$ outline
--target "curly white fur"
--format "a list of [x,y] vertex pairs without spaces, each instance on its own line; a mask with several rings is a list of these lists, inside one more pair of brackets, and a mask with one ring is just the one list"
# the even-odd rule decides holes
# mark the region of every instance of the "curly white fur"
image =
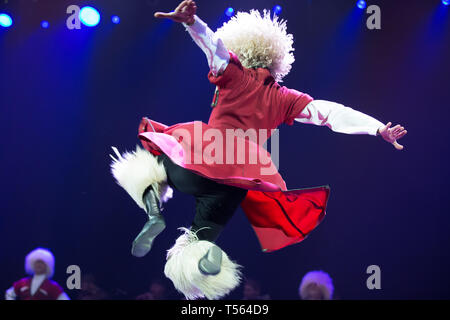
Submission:
[[43,261],[47,266],[47,277],[50,278],[53,276],[54,270],[55,260],[53,255],[49,250],[42,248],[37,248],[29,253],[26,257],[25,260],[25,270],[27,274],[33,275],[34,273],[34,263],[39,260]]
[[332,279],[329,274],[323,271],[309,271],[303,278],[299,287],[299,293],[302,298],[304,298],[308,285],[312,283],[316,283],[322,292],[326,301],[332,299],[334,288],[333,284]]
[[152,184],[161,202],[165,202],[172,198],[173,190],[167,185],[167,177],[164,166],[155,156],[146,150],[136,146],[136,151],[130,153],[128,152],[121,155],[116,147],[112,147],[117,157],[117,159],[112,156],[111,171],[118,184],[126,190],[126,191],[138,205],[141,208],[145,210],[145,206],[142,198],[145,190]]
[[220,28],[216,32],[216,36],[221,39],[227,48],[236,54],[244,67],[251,68],[255,67],[268,68],[276,81],[281,82],[283,77],[287,75],[291,69],[291,65],[295,60],[293,53],[293,35],[287,33],[286,20],[280,19],[275,14],[272,20],[270,16],[270,11],[264,10],[262,15],[258,10],[253,9],[249,12],[239,12],[234,16]]
[[214,244],[211,242],[198,239],[195,233],[186,228],[180,228],[184,233],[177,239],[175,244],[168,252],[164,273],[173,283],[176,289],[183,294],[188,299],[206,298],[211,300],[220,298],[226,295],[239,285],[241,278],[241,266],[230,260],[226,253],[222,251],[222,262],[220,274],[215,275],[205,275],[200,272],[198,268],[199,261]]

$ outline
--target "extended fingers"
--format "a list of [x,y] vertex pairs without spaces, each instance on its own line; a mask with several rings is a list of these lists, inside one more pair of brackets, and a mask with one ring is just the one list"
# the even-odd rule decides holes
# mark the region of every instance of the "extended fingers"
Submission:
[[400,125],[397,125],[391,129],[391,131],[392,135],[396,138],[403,137],[407,132],[404,128],[404,127]]
[[399,130],[401,126],[399,125],[397,125],[389,129],[390,131],[390,132],[394,133]]
[[172,17],[174,13],[173,12],[169,13],[157,12],[154,14],[154,17],[159,18],[170,18]]
[[190,6],[190,10],[192,11],[196,11],[197,7],[195,3],[196,2],[192,2],[192,6]]
[[187,3],[187,5],[192,6],[196,6],[196,5],[195,1],[191,0],[188,0]]
[[184,8],[189,10],[190,9],[195,6],[196,6],[195,2],[191,0],[185,0],[187,1],[183,1],[182,6],[180,4],[180,9],[184,9]]
[[190,0],[190,2],[189,0],[186,6],[186,12],[190,14],[196,13],[195,12],[197,8],[197,7],[194,1]]
[[382,135],[387,133],[387,136],[383,136],[387,141],[392,143],[394,147],[398,150],[403,150],[404,146],[399,144],[396,140],[402,138],[407,132],[404,128],[403,126],[399,125],[393,126],[395,127],[390,128],[392,124],[393,123],[389,122],[385,125],[386,126],[379,131],[383,131]]
[[176,11],[178,11],[182,9],[188,5],[190,1],[189,0],[185,0],[183,1],[179,4],[175,10]]
[[394,147],[398,150],[402,150],[404,147],[395,141],[393,143]]
[[403,130],[395,134],[395,138],[397,139],[401,138],[406,135],[407,131],[408,130]]

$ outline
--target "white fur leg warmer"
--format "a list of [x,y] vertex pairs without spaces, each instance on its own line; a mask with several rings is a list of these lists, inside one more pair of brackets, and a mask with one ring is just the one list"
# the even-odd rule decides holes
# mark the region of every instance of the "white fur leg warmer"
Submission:
[[111,171],[117,182],[132,198],[137,204],[141,208],[145,210],[145,206],[142,198],[145,190],[152,184],[161,202],[167,202],[172,196],[173,190],[167,185],[167,176],[163,164],[158,162],[157,158],[152,154],[146,150],[136,146],[136,151],[132,152],[125,152],[122,156],[119,152],[116,147],[112,147],[117,157],[117,159],[110,155],[113,160],[111,164]]
[[184,233],[177,239],[175,244],[168,252],[164,273],[173,283],[176,289],[183,294],[190,300],[200,298],[206,298],[212,300],[219,299],[228,294],[239,285],[241,278],[241,266],[230,260],[226,253],[222,250],[222,262],[220,274],[214,275],[205,275],[200,272],[198,268],[199,261],[214,244],[208,241],[198,240],[195,233],[186,228],[180,228]]

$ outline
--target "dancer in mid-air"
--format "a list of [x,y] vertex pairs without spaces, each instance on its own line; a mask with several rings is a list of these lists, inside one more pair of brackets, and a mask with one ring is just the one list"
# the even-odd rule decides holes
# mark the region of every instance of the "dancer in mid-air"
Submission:
[[294,61],[292,35],[286,32],[286,22],[266,11],[239,12],[214,33],[196,14],[196,3],[191,0],[185,0],[171,13],[156,13],[154,17],[167,18],[182,23],[195,42],[205,52],[210,69],[208,79],[216,88],[212,103],[211,115],[208,124],[197,121],[167,126],[144,117],[139,127],[139,137],[144,148],[123,155],[115,148],[116,157],[111,165],[113,174],[117,181],[147,214],[149,219],[133,243],[132,254],[142,256],[148,253],[156,236],[164,230],[165,222],[161,212],[161,204],[171,197],[171,188],[195,196],[196,212],[191,228],[183,228],[184,232],[168,252],[165,273],[177,289],[189,299],[202,297],[217,299],[229,293],[240,282],[240,266],[234,262],[214,243],[239,205],[241,205],[258,238],[263,250],[269,252],[302,241],[323,219],[329,194],[329,186],[289,190],[263,146],[274,130],[282,123],[292,125],[294,121],[329,127],[332,131],[349,134],[366,134],[381,137],[400,151],[404,148],[396,141],[407,133],[400,124],[392,127],[360,112],[333,102],[312,99],[309,95],[280,85],[282,78],[288,74]]

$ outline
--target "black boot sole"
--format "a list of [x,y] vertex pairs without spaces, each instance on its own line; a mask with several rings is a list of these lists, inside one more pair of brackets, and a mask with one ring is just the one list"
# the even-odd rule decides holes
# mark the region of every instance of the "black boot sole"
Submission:
[[133,242],[131,251],[132,255],[138,257],[142,257],[146,255],[151,249],[154,239],[165,229],[166,225],[162,217],[154,221],[148,221],[144,226],[142,230]]

